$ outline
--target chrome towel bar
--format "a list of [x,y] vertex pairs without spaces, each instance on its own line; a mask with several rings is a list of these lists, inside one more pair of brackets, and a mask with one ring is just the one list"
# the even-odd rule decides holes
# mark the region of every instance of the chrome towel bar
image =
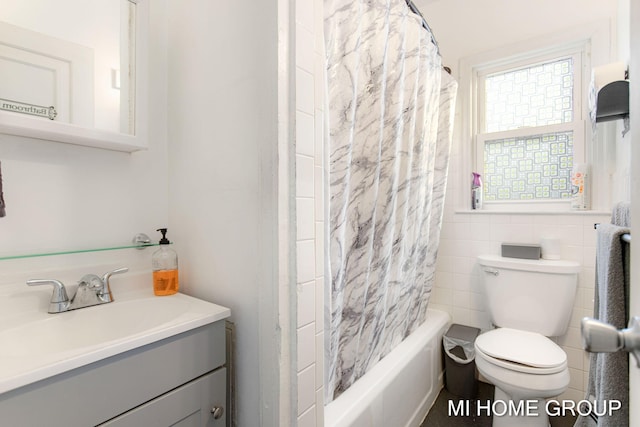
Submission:
[[[630,233],[626,233],[621,236],[621,240],[622,240],[630,244],[631,242],[631,235]],[[598,223],[594,223],[594,229],[597,229],[600,224]]]

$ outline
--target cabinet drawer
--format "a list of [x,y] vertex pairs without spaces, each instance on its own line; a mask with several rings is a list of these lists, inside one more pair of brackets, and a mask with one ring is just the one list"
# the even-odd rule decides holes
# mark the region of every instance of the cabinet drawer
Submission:
[[[226,368],[221,368],[215,372],[204,376],[168,393],[101,425],[101,427],[219,427],[225,426],[226,420],[225,402],[226,398]],[[214,407],[221,408],[220,415],[217,419],[211,412]]]
[[0,418],[2,425],[62,427],[85,427],[100,424],[222,366],[225,362],[225,330],[223,321],[219,321],[91,364],[20,388],[0,395]]

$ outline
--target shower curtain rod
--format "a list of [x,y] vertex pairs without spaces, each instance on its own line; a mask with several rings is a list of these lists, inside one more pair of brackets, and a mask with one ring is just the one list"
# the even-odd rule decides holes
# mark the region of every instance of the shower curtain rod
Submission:
[[[407,5],[414,14],[418,15],[421,19],[423,28],[425,28],[429,34],[432,41],[436,48],[436,51],[440,57],[442,57],[440,52],[439,45],[432,30],[431,29],[426,20],[415,4],[410,0],[406,0]],[[448,74],[452,74],[451,68],[443,65],[442,67]]]
[[428,24],[426,20],[415,4],[410,0],[405,0],[408,6],[412,12],[420,17],[422,21],[422,26],[429,32],[431,39],[435,46],[438,54],[440,55],[439,45],[435,37],[433,32]]

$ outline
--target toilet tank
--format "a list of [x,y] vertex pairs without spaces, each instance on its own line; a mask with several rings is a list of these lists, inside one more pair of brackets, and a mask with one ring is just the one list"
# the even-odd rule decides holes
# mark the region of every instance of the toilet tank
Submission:
[[487,307],[493,323],[498,327],[506,327],[534,332],[547,336],[561,336],[566,332],[574,305],[580,264],[574,261],[556,260],[529,260],[488,255],[477,257],[486,295]]

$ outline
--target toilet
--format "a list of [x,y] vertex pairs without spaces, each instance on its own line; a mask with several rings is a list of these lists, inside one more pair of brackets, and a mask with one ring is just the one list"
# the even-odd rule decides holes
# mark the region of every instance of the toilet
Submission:
[[477,257],[486,296],[487,308],[495,328],[479,335],[475,342],[476,364],[479,372],[495,386],[495,395],[491,410],[493,417],[493,426],[525,427],[550,426],[545,399],[557,396],[567,389],[570,379],[566,353],[548,337],[562,336],[566,332],[574,303],[580,266],[577,262],[561,260],[529,260],[488,255]]

